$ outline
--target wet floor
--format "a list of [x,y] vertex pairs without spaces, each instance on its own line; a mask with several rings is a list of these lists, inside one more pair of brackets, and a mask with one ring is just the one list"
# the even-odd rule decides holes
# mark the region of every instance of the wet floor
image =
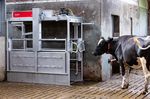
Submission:
[[131,75],[130,76],[130,85],[128,89],[126,89],[122,90],[120,87],[121,81],[121,77],[119,74],[115,75],[109,80],[105,82],[94,83],[88,82],[84,83],[80,83],[69,86],[62,86],[50,85],[32,84],[20,83],[16,83],[4,82],[0,83],[0,99],[150,99],[150,85],[149,88],[149,93],[148,93],[145,95],[141,95],[140,93],[142,92],[144,84],[144,80],[142,72],[138,70],[139,71],[132,71]]

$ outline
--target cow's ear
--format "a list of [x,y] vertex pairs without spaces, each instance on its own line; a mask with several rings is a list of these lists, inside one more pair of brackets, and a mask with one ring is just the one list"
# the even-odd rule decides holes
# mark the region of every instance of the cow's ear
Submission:
[[100,39],[104,39],[104,37],[100,37]]
[[113,41],[113,38],[109,37],[108,38],[107,42],[109,43],[109,42]]

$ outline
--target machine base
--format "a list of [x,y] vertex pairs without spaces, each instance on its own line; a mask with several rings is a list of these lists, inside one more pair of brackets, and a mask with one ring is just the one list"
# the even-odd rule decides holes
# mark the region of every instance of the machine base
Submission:
[[59,74],[46,74],[42,73],[44,74],[40,73],[31,73],[15,72],[7,72],[7,81],[14,82],[20,82],[35,83],[49,84],[62,85],[70,85],[70,79],[69,81],[68,77],[69,79],[68,74],[61,75]]

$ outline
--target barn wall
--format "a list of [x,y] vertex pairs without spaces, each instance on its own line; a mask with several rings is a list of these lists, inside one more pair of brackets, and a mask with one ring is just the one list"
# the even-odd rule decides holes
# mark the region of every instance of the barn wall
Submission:
[[5,27],[5,5],[4,0],[0,0],[0,81],[3,81],[5,77],[5,35],[6,33],[5,30],[6,32]]
[[148,10],[144,8],[139,8],[140,13],[139,26],[139,30],[140,28],[139,32],[140,34],[138,35],[144,36],[142,35],[146,36],[148,34],[147,25],[148,27],[147,23],[148,24],[147,20],[148,22],[147,12]]
[[139,26],[141,35],[147,35],[148,33],[148,28],[147,30],[148,26],[147,28],[148,24],[148,4],[147,0],[139,0],[139,7],[140,17],[139,21],[140,19],[139,24]]
[[[18,4],[12,4],[15,2],[10,2],[15,0],[12,0],[7,0],[7,17],[8,19],[11,15],[11,12],[14,11],[30,10],[33,8],[50,9],[54,10],[58,10],[63,7],[70,8],[73,12],[74,14],[78,16],[82,16],[84,18],[84,22],[91,22],[96,24],[92,25],[84,26],[84,38],[85,42],[86,50],[84,54],[84,79],[91,80],[101,80],[101,72],[100,65],[99,61],[95,62],[95,61],[99,59],[95,57],[92,54],[92,52],[96,46],[96,43],[94,42],[98,42],[100,35],[100,10],[101,12],[100,7],[101,4],[99,0],[87,0],[83,1],[83,0],[78,1],[74,0],[69,0],[65,2],[64,2],[61,0],[60,0],[61,2],[57,1],[59,0],[48,0],[50,1],[55,1],[53,2],[46,2],[36,3],[37,2],[32,3],[28,2],[33,0],[26,0],[28,1],[25,3],[20,3],[22,4],[16,3]],[[18,0],[16,0],[16,1],[20,1]],[[35,1],[37,0],[34,0]]]
[[4,0],[0,0],[0,36],[4,36],[5,34],[5,4]]
[[[134,19],[133,20],[133,34],[136,35],[146,35],[146,28],[148,28],[144,25],[140,25],[141,19],[141,18],[144,19],[145,25],[146,23],[145,21],[147,18],[146,19],[147,15],[147,10],[144,8],[142,8],[138,6],[138,2],[135,2],[135,4],[130,3],[126,2],[124,1],[126,0],[103,0],[103,9],[102,14],[103,12],[102,16],[103,20],[102,18],[102,34],[106,36],[104,37],[112,36],[112,24],[111,24],[112,22],[111,15],[118,15],[120,18],[120,35],[132,34],[131,33],[131,25],[130,18]],[[144,33],[145,34],[140,34],[140,32]]]
[[0,51],[0,81],[3,81],[5,78],[5,37],[1,36],[0,39],[0,46],[1,44]]

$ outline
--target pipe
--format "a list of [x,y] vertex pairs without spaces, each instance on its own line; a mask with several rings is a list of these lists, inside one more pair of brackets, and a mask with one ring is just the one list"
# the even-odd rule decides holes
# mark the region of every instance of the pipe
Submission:
[[76,70],[75,75],[78,75],[78,70],[79,72],[78,65],[78,60],[76,63]]

